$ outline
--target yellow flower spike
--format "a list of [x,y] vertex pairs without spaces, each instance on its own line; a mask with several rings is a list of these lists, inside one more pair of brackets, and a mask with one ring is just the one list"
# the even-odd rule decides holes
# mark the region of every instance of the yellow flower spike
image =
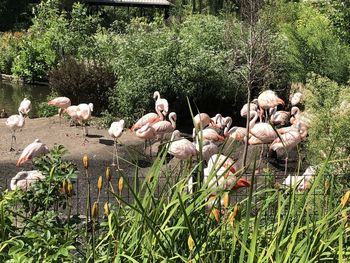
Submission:
[[98,190],[100,193],[103,185],[103,181],[102,176],[99,176],[97,184]]
[[67,193],[70,197],[73,193],[73,185],[69,180],[67,188]]
[[216,208],[213,208],[212,210],[212,214],[213,214],[216,221],[219,222],[220,220],[220,210]]
[[107,217],[110,213],[109,203],[107,202],[105,202],[104,207],[104,213]]
[[192,251],[193,251],[193,250],[195,246],[194,240],[193,239],[191,235],[189,235],[187,242],[189,250]]
[[89,161],[87,153],[86,155],[85,153],[82,160],[84,169],[87,170],[89,166]]
[[62,183],[62,188],[65,193],[68,193],[68,188],[67,190],[68,183],[66,179],[64,179]]
[[230,203],[230,197],[228,192],[227,192],[225,193],[224,194],[223,201],[223,205],[225,209],[227,209]]
[[109,166],[107,166],[105,174],[107,182],[109,183],[111,180],[111,170]]
[[230,214],[228,220],[229,224],[233,227],[235,221],[239,212],[240,204],[241,203],[237,203],[234,208],[232,212]]
[[342,208],[344,208],[348,201],[350,197],[350,191],[347,191],[341,199],[341,204]]
[[94,202],[92,209],[92,217],[95,221],[98,217],[98,213],[99,207],[98,202]]
[[123,189],[124,184],[124,180],[122,176],[119,178],[118,185],[118,189],[120,194],[121,193]]
[[325,183],[324,187],[325,189],[324,193],[325,191],[325,195],[328,195],[329,194],[330,184],[329,180],[326,180]]

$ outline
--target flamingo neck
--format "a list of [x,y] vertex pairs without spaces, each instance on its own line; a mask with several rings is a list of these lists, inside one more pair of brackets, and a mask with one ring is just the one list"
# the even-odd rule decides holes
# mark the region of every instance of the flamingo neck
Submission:
[[249,128],[251,129],[255,124],[258,117],[258,113],[255,111],[251,111],[250,113],[251,117],[252,115],[253,117],[249,123]]
[[160,120],[164,120],[164,116],[161,112],[161,111],[158,106],[155,108],[155,109],[160,119]]
[[176,115],[172,113],[170,113],[169,116],[169,120],[171,124],[174,129],[176,128],[176,122],[174,118]]

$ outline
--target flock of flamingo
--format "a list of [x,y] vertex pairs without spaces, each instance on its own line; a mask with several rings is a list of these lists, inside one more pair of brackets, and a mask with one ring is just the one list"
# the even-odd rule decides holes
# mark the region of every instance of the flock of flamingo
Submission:
[[[225,189],[234,189],[249,186],[250,182],[242,178],[236,179],[235,174],[237,169],[233,160],[228,156],[220,154],[219,145],[228,138],[237,141],[248,140],[248,145],[269,144],[270,151],[289,151],[306,138],[310,120],[300,110],[298,106],[302,98],[302,92],[297,92],[290,97],[291,111],[277,111],[277,106],[286,104],[271,90],[266,90],[250,103],[243,106],[240,113],[242,117],[250,118],[248,127],[232,127],[232,117],[224,117],[219,113],[212,117],[205,113],[200,113],[193,117],[194,128],[191,141],[181,136],[180,130],[176,130],[177,117],[175,112],[169,112],[169,105],[167,100],[161,97],[158,91],[154,92],[153,97],[155,101],[155,111],[142,116],[129,130],[138,137],[145,140],[144,151],[148,143],[150,152],[152,155],[152,145],[151,140],[158,139],[163,142],[166,134],[171,134],[171,138],[168,142],[168,153],[181,160],[193,160],[200,151],[208,167],[204,170],[206,181],[209,177],[210,173],[214,171],[221,179],[215,182]],[[85,146],[87,133],[86,123],[91,117],[93,109],[93,103],[86,104],[72,105],[70,99],[65,97],[58,97],[48,102],[49,105],[58,107],[60,120],[63,113],[67,113],[74,122],[82,125],[84,142]],[[13,140],[16,144],[16,131],[22,129],[25,124],[25,119],[31,108],[31,103],[26,97],[21,103],[18,109],[19,114],[10,116],[6,121],[6,125],[11,129],[12,135],[10,151],[14,151]],[[16,165],[20,166],[35,157],[49,152],[48,147],[38,139],[37,139],[23,150]],[[42,174],[37,170],[18,173],[11,181],[11,189],[18,187],[24,189],[30,185],[33,181],[43,179]],[[117,148],[117,141],[123,134],[125,122],[122,120],[112,123],[108,131],[114,142],[113,160],[112,165],[120,169]],[[300,189],[306,188],[307,183],[303,177],[300,185]],[[286,184],[296,181],[292,178],[286,178]],[[189,186],[190,192],[193,186],[190,178]],[[165,120],[167,114],[169,121]]]

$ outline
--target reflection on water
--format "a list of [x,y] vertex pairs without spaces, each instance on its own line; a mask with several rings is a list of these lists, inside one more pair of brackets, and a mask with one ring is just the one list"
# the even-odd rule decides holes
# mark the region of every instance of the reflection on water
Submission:
[[18,108],[21,102],[25,97],[32,101],[32,109],[28,116],[32,117],[37,117],[38,104],[41,102],[46,101],[46,96],[50,93],[49,86],[35,85],[23,84],[23,85],[5,81],[0,81],[0,110],[4,108],[8,115],[18,114]]

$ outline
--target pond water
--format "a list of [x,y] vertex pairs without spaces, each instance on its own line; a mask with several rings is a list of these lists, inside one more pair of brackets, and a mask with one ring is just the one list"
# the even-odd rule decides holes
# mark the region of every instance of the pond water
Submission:
[[40,85],[19,84],[0,80],[0,110],[5,109],[9,116],[13,114],[18,114],[18,108],[21,102],[25,97],[32,101],[32,109],[28,116],[32,117],[38,117],[38,106],[40,102],[44,102],[49,94],[50,90],[48,86]]

